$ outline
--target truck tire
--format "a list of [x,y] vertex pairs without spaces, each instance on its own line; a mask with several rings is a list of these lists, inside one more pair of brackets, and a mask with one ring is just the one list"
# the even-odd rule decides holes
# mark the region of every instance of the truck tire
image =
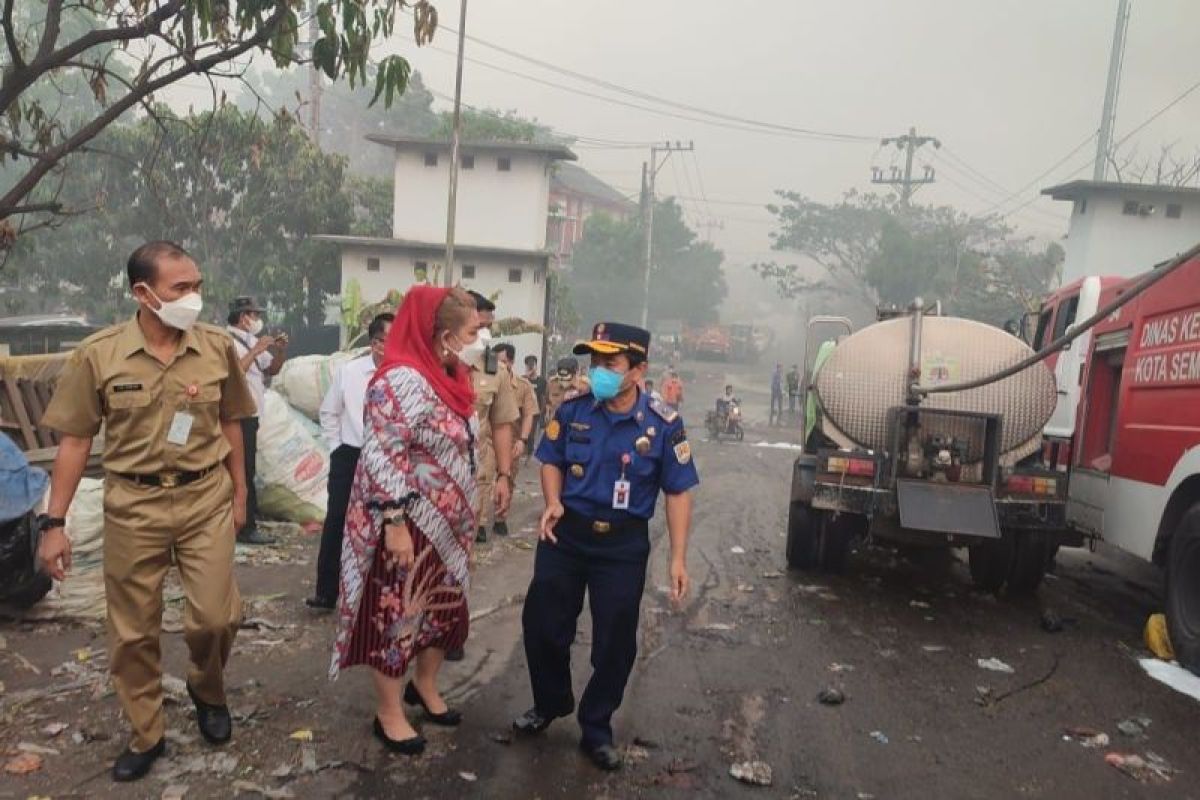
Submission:
[[968,560],[970,573],[974,585],[981,590],[997,594],[1002,588],[1009,575],[1014,557],[1011,538],[1003,537],[999,539],[991,539],[970,547]]
[[819,529],[821,513],[802,502],[791,502],[788,519],[786,553],[787,563],[790,568],[805,570],[812,569],[817,565],[819,549]]
[[868,524],[867,518],[854,514],[839,514],[836,518],[827,511],[819,512],[822,518],[817,539],[817,566],[821,572],[837,573],[846,571],[846,562],[850,559],[850,545],[858,538],[866,533]]
[[1005,536],[1011,536],[1013,540],[1013,558],[1006,585],[1006,591],[1009,596],[1016,597],[1026,596],[1036,592],[1046,572],[1049,548],[1046,538],[1042,532],[1025,530],[1005,532]]
[[1179,663],[1200,676],[1200,503],[1196,503],[1184,514],[1172,535],[1167,566],[1166,587],[1166,615],[1171,644]]

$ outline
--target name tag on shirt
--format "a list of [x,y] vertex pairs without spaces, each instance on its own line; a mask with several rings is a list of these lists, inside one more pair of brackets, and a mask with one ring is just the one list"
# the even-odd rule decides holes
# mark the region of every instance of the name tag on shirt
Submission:
[[630,499],[631,484],[626,480],[622,479],[615,482],[614,486],[613,501],[612,507],[616,510],[628,510]]
[[194,418],[191,414],[180,411],[175,414],[167,435],[167,442],[172,445],[181,446],[187,443],[194,422]]

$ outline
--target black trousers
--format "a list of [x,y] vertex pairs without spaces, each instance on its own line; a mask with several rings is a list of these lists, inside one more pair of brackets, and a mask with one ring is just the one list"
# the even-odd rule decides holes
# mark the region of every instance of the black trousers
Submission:
[[341,553],[346,514],[354,477],[361,449],[342,444],[331,453],[328,486],[328,505],[322,532],[317,563],[316,596],[325,599],[336,599],[339,593]]
[[570,652],[586,590],[592,618],[591,664],[594,671],[577,709],[584,746],[593,747],[613,742],[611,718],[622,702],[625,687],[636,659],[638,622],[650,547],[647,521],[632,519],[618,530],[603,534],[593,532],[590,520],[569,511],[554,529],[559,543],[539,542],[533,577],[527,594],[522,617],[525,648],[535,705],[544,717],[568,716],[575,707],[570,670]]
[[259,420],[256,416],[241,419],[244,454],[244,466],[247,489],[246,521],[240,533],[246,533],[255,530],[258,508],[256,486],[255,488],[257,442],[259,426]]

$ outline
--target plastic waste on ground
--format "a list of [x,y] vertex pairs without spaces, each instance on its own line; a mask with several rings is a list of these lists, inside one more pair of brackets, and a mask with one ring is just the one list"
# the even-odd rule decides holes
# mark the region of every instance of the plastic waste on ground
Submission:
[[1200,676],[1193,674],[1183,667],[1176,663],[1171,663],[1151,658],[1141,658],[1139,663],[1149,676],[1173,689],[1200,702]]
[[1144,640],[1147,647],[1157,657],[1165,661],[1175,661],[1175,656],[1170,639],[1169,632],[1165,615],[1161,613],[1157,613],[1150,616],[1147,621],[1144,632]]

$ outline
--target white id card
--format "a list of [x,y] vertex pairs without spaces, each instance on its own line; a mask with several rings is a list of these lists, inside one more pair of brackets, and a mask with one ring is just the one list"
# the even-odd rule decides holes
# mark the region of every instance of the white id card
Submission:
[[180,446],[186,445],[194,422],[194,418],[190,413],[179,411],[174,416],[170,428],[167,435],[167,442],[170,444]]
[[615,482],[612,507],[616,510],[626,510],[629,508],[631,484],[627,480],[621,479]]

